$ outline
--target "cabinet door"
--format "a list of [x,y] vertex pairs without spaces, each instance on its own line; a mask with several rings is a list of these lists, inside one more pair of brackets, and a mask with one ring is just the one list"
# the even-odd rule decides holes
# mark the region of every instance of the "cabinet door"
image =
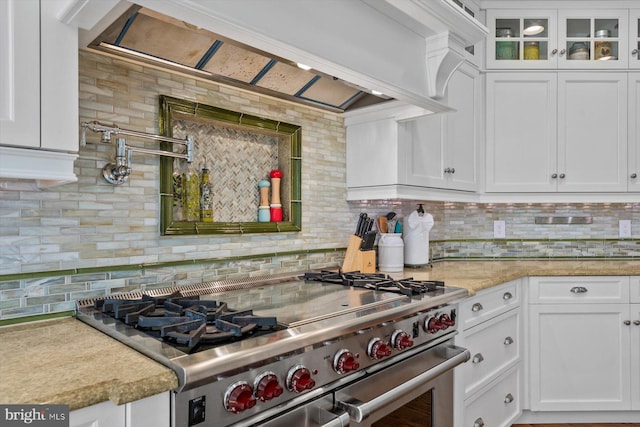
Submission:
[[629,67],[635,69],[640,69],[640,9],[630,9],[629,30],[629,40],[630,44],[629,49],[630,54],[629,59]]
[[627,77],[626,73],[561,73],[558,77],[558,191],[575,192],[627,191]]
[[487,74],[486,92],[487,100],[487,177],[486,188],[487,192],[550,192],[556,190],[556,180],[551,177],[556,172],[557,122],[557,73],[527,73],[499,74]]
[[628,11],[624,9],[608,9],[596,10],[573,9],[569,10],[560,10],[558,14],[558,43],[559,55],[558,64],[559,68],[618,69],[626,68],[628,63]]
[[535,69],[544,68],[551,69],[557,67],[557,10],[538,10],[532,11],[500,9],[487,11],[487,24],[490,32],[487,39],[487,68]]
[[399,123],[400,148],[405,167],[399,171],[403,175],[402,182],[410,185],[440,188],[447,188],[447,181],[448,175],[445,171],[446,122],[443,114],[425,116]]
[[628,177],[628,190],[634,192],[640,192],[640,73],[629,73],[629,92],[628,127],[629,131],[628,140],[628,169],[627,173]]
[[446,146],[444,170],[450,169],[448,173],[449,189],[474,191],[478,190],[477,168],[478,163],[478,144],[482,89],[478,70],[463,63],[450,78],[447,91],[447,104],[456,109],[456,112],[445,115],[446,129]]
[[631,367],[629,334],[630,328],[623,323],[629,319],[629,304],[581,304],[577,305],[531,305],[530,310],[530,385],[531,411],[572,411],[627,410],[631,407],[630,394],[630,371]]
[[170,411],[171,405],[171,396],[170,392],[165,392],[126,404],[126,427],[170,427],[171,415]]
[[[631,304],[631,341],[631,363],[630,378],[632,379],[631,386],[631,395],[632,399],[631,408],[633,410],[640,410],[640,304]],[[640,287],[640,283],[637,283]]]
[[521,396],[522,385],[520,369],[520,363],[514,367],[507,370],[500,378],[493,382],[470,398],[465,401],[464,427],[484,426],[501,427],[507,427],[511,426],[522,412],[520,394]]
[[70,412],[70,427],[125,427],[125,405],[117,406],[112,401],[108,401],[94,405]]
[[40,13],[38,1],[5,0],[0,2],[0,144],[5,145],[28,147],[40,147],[40,46],[39,39],[40,31],[39,27]]

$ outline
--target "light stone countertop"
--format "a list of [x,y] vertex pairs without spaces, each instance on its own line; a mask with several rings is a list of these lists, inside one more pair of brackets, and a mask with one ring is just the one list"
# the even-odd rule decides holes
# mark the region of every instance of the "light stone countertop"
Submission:
[[66,404],[73,410],[110,400],[119,405],[137,400],[176,388],[179,383],[174,371],[74,318],[62,318],[0,327],[0,404]]
[[587,260],[583,261],[569,260],[531,260],[523,261],[513,260],[451,261],[435,262],[432,267],[428,267],[413,269],[406,269],[401,273],[387,273],[394,278],[409,277],[419,280],[439,280],[444,281],[446,286],[460,287],[468,290],[471,297],[481,290],[523,277],[536,276],[631,276],[640,275],[640,259],[635,260]]
[[[0,327],[0,404],[68,404],[71,410],[77,409],[110,400],[119,405],[171,390],[178,386],[178,380],[173,371],[74,318],[59,319]],[[478,291],[516,279],[529,276],[593,276],[640,275],[640,260],[559,261],[454,261],[436,262],[433,266],[416,269],[406,269],[401,273],[390,273],[394,278],[407,277],[423,280],[443,280],[447,286],[466,288],[472,296]]]

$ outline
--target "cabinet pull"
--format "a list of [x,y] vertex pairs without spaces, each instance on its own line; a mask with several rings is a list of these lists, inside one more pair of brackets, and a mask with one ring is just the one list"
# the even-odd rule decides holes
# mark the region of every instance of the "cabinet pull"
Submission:
[[562,172],[559,176],[559,178],[564,179],[565,178],[565,174],[563,173]]
[[474,305],[473,303],[472,309],[471,307],[472,312],[478,312],[482,310],[483,310],[483,306],[479,303],[475,303]]
[[588,291],[587,288],[583,287],[572,287],[570,290],[570,292],[577,294],[580,293],[585,293]]
[[561,49],[560,51],[560,55],[564,55],[566,53],[566,49]]
[[557,54],[558,50],[559,49],[555,48],[550,52],[554,55]]
[[638,49],[633,49],[631,52],[632,55],[634,55],[638,54]]
[[551,178],[556,179],[558,177],[557,173],[553,173],[551,176]]
[[509,292],[505,292],[503,295],[503,300],[509,300],[513,298],[513,295]]
[[484,359],[484,358],[481,353],[477,353],[479,354],[474,355],[472,359],[472,363],[474,364],[478,364],[481,363]]
[[512,403],[514,399],[513,395],[510,393],[509,393],[505,396],[504,403],[507,404]]
[[450,173],[453,174],[455,173],[455,168],[451,168]]
[[640,326],[640,320],[637,320],[633,321],[633,324],[637,326]]
[[479,418],[474,421],[473,427],[484,427],[485,425],[485,424],[482,418]]
[[632,173],[630,176],[630,178],[634,179],[637,178],[637,173]]
[[504,340],[504,345],[509,345],[513,344],[514,340],[509,336],[507,336]]
[[626,320],[622,323],[624,323],[624,325],[628,326],[632,323],[631,322],[630,320]]

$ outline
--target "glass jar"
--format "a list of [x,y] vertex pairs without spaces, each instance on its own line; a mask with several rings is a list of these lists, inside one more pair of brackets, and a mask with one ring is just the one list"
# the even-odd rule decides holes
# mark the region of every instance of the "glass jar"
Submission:
[[[613,59],[612,56],[611,42],[608,40],[596,40],[594,43],[594,60],[606,60]],[[598,39],[605,38],[609,38],[610,34],[609,30],[599,30],[595,32],[595,37]]]
[[[518,41],[496,41],[496,60],[518,60]],[[512,37],[513,34],[511,28],[496,28],[496,37],[502,37],[507,38]]]
[[540,55],[539,42],[525,42],[524,45],[524,59],[527,60],[539,60]]

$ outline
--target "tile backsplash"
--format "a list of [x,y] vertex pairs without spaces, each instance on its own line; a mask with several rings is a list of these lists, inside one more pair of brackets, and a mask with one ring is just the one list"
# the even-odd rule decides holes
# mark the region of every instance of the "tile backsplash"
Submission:
[[[187,77],[90,53],[80,51],[80,122],[97,120],[102,123],[150,133],[158,133],[158,96],[164,94],[302,126],[302,231],[298,233],[260,234],[236,236],[159,236],[159,163],[156,157],[134,154],[133,171],[127,184],[112,186],[101,178],[101,168],[113,158],[114,146],[100,143],[96,135],[87,134],[88,144],[82,147],[74,168],[79,181],[40,191],[0,191],[0,319],[5,319],[72,310],[77,299],[114,293],[259,274],[300,271],[340,265],[349,235],[353,233],[359,212],[364,211],[375,217],[393,210],[403,219],[421,202],[436,222],[430,234],[432,258],[573,257],[640,257],[640,203],[560,204],[488,204],[406,201],[376,201],[346,202],[346,164],[345,133],[342,116]],[[535,216],[569,216],[591,216],[594,223],[587,225],[535,225]],[[618,239],[618,220],[632,220],[632,239]],[[506,221],[506,238],[493,239],[494,220]],[[147,141],[145,148],[157,148]]]

